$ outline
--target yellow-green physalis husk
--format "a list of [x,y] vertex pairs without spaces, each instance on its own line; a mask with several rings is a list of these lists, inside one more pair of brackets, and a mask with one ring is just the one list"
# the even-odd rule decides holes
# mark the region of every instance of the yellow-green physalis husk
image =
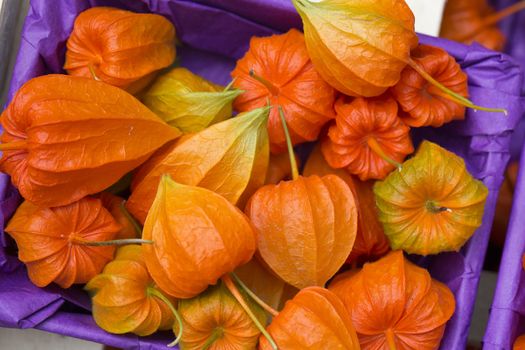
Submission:
[[449,251],[458,251],[481,224],[488,190],[482,182],[475,179],[467,170],[463,159],[455,154],[446,150],[434,143],[424,141],[420,146],[415,156],[402,164],[401,170],[391,172],[384,181],[377,182],[374,187],[379,219],[389,240],[393,250],[401,249],[411,254],[429,255]]
[[242,113],[235,117],[209,127],[199,132],[183,137],[179,142],[170,144],[159,151],[152,157],[136,172],[131,187],[131,195],[126,203],[126,207],[136,219],[143,223],[153,202],[161,177],[166,174],[170,175],[174,181],[186,185],[203,187],[219,194],[242,209],[250,196],[263,185],[266,177],[269,159],[269,138],[267,128],[270,107],[262,107],[248,112]]
[[[181,350],[224,349],[249,350],[255,349],[260,335],[258,328],[221,281],[219,284],[210,287],[198,296],[190,299],[180,300],[178,310],[183,320],[184,332],[179,346]],[[261,324],[266,324],[266,315],[263,309],[251,300],[245,293],[240,291],[249,307]],[[175,326],[174,332],[178,331]]]
[[230,87],[225,88],[210,82],[184,68],[175,68],[158,78],[148,91],[142,97],[143,103],[165,121],[185,133],[199,132],[209,126],[227,119],[231,117],[233,100],[242,93],[242,90],[230,89]]

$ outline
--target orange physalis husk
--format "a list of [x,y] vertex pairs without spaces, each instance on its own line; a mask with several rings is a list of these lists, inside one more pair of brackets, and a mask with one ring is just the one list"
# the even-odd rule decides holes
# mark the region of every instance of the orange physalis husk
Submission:
[[[266,177],[265,184],[276,184],[281,181],[287,179],[291,179],[292,173],[291,165],[289,159],[288,153],[282,153],[277,155],[271,154],[269,160],[268,168]],[[295,155],[296,162],[300,168],[300,159]]]
[[39,206],[49,207],[69,204],[88,195],[102,191],[116,182],[127,173],[148,159],[153,152],[169,141],[178,137],[180,132],[166,124],[132,96],[121,89],[89,79],[60,75],[45,75],[31,80],[21,87],[0,119],[4,130],[2,135],[0,148],[3,152],[0,162],[0,170],[8,173],[24,198]]
[[525,350],[525,335],[520,335],[515,341],[513,346],[513,350]]
[[[251,38],[250,49],[242,59],[237,62],[237,66],[231,75],[235,79],[234,86],[245,91],[234,101],[234,108],[239,111],[247,111],[267,105],[268,101],[273,106],[283,106],[293,145],[316,140],[324,124],[334,117],[333,106],[335,95],[334,89],[324,81],[314,68],[306,50],[303,34],[293,28],[287,33],[264,38]],[[272,108],[268,122],[268,128],[272,153],[283,153],[286,149],[286,142],[277,108]]]
[[410,51],[417,47],[418,41],[414,28],[414,15],[404,0],[352,0],[348,1],[336,0],[292,0],[303,21],[306,45],[312,61],[320,75],[330,84],[338,90],[348,95],[368,97],[378,96],[397,83],[405,66],[409,65],[430,83],[443,91],[446,96],[457,103],[470,108],[492,112],[507,113],[505,109],[481,107],[444,86],[434,79],[416,62],[410,56]]
[[142,97],[144,104],[169,124],[176,127],[185,133],[198,132],[213,124],[223,121],[231,117],[233,100],[243,92],[239,90],[231,90],[229,86],[225,88],[212,83],[184,68],[176,68],[156,78],[154,83]]
[[415,48],[418,42],[414,29],[414,16],[407,4],[399,0],[387,0],[383,1],[371,0],[348,1],[334,0],[317,1],[309,0],[292,0],[303,21],[306,45],[315,68],[327,83],[347,95],[371,97],[380,95],[399,81],[401,72],[409,60],[411,49]]
[[[429,84],[421,75],[408,65],[402,73],[400,81],[390,90],[404,112],[401,116],[404,123],[412,127],[432,126],[439,127],[453,120],[463,120],[465,115],[465,107],[451,100],[438,88]],[[419,45],[412,53],[412,58],[429,74],[443,85],[458,94],[466,98],[468,97],[468,91],[467,76],[456,61],[443,49],[427,45]]]
[[259,189],[251,198],[246,208],[246,213],[251,220],[257,233],[258,252],[270,269],[286,282],[300,289],[310,286],[323,286],[339,269],[345,262],[353,247],[357,228],[357,211],[352,192],[343,180],[335,175],[328,175],[321,177],[315,175],[306,177],[300,176],[292,181],[283,181],[276,185],[267,185]]
[[109,7],[94,7],[83,12],[76,18],[72,32],[67,42],[66,60],[64,68],[69,74],[103,81],[108,84],[122,88],[131,93],[135,93],[141,90],[151,82],[159,70],[169,66],[174,62],[176,54],[175,41],[175,29],[172,23],[162,16],[155,14],[141,14]]
[[398,106],[395,100],[387,96],[376,98],[356,98],[351,100],[347,97],[342,97],[337,100],[335,107],[337,113],[335,123],[329,128],[328,136],[322,143],[322,152],[329,165],[334,168],[345,168],[350,173],[358,176],[363,181],[371,179],[383,179],[403,161],[407,155],[414,151],[410,135],[410,128],[403,123],[398,116]]
[[365,264],[362,270],[333,282],[329,287],[342,301],[351,318],[363,350],[375,350],[379,349],[392,350],[433,350],[438,348],[445,329],[446,323],[454,313],[455,307],[455,301],[454,296],[447,286],[432,279],[428,271],[413,264],[406,260],[400,250],[391,253],[377,262]]
[[389,243],[383,231],[382,225],[378,220],[372,181],[363,182],[354,178],[343,169],[334,169],[329,166],[324,158],[318,145],[314,149],[310,155],[305,165],[303,172],[304,176],[317,175],[321,176],[329,174],[333,174],[338,176],[345,181],[352,191],[358,210],[358,221],[356,239],[352,251],[346,261],[347,264],[361,264],[367,261],[374,260],[386,254],[389,250]]
[[165,292],[176,298],[191,298],[202,292],[210,285],[214,285],[224,275],[233,271],[239,266],[248,262],[252,257],[256,248],[255,233],[247,217],[238,209],[223,197],[207,189],[179,184],[166,175],[161,178],[156,197],[146,220],[143,231],[143,238],[155,243],[143,246],[145,260],[155,283]]
[[477,42],[486,47],[493,50],[500,51],[504,49],[506,38],[496,24],[503,19],[519,11],[525,9],[525,1],[519,1],[496,13],[493,8],[488,4],[487,0],[449,0],[446,3],[441,26],[440,36],[449,39],[461,42],[467,44]]
[[99,197],[102,202],[102,204],[110,213],[113,217],[122,227],[122,228],[117,235],[116,238],[117,239],[140,238],[142,230],[133,217],[129,214],[125,208],[125,200],[118,196],[112,194],[108,192],[102,192]]
[[159,330],[167,330],[172,328],[175,320],[174,315],[178,316],[174,308],[176,301],[162,292],[153,282],[147,270],[141,247],[137,245],[129,245],[118,249],[115,259],[106,266],[102,273],[92,278],[85,287],[92,297],[92,311],[94,319],[98,326],[110,333],[121,334],[130,332],[142,336],[150,335]]
[[253,192],[264,184],[267,171],[269,155],[269,144],[266,126],[269,108],[265,107],[248,112],[214,125],[198,133],[188,136],[179,142],[169,145],[143,165],[135,176],[132,185],[132,193],[125,207],[141,222],[144,222],[155,195],[160,179],[164,174],[168,174],[176,181],[187,185],[203,187],[218,193],[232,203],[243,207],[247,199]]
[[[333,293],[326,289],[318,287],[310,287],[302,290],[291,300],[287,302],[284,308],[273,320],[267,328],[281,350],[293,350],[297,349],[306,350],[333,349],[360,350],[359,341],[351,320],[341,300]],[[261,337],[258,349],[263,350],[271,349],[266,339]]]
[[[276,185],[267,185],[259,189],[250,199],[245,210],[257,232],[258,252],[270,269],[286,282],[299,289],[311,286],[323,286],[337,271],[344,263],[354,244],[357,227],[357,211],[353,195],[347,184],[336,175],[302,177],[298,175],[290,139],[287,137],[293,176],[291,181],[283,181]],[[288,134],[282,110],[280,110],[285,134]]]
[[108,246],[92,246],[88,244],[113,240],[122,228],[104,207],[99,199],[87,197],[81,200],[65,206],[52,208],[40,208],[26,201],[21,204],[5,229],[16,241],[19,253],[19,259],[26,264],[30,280],[39,287],[43,287],[55,282],[63,288],[68,288],[73,284],[85,283],[102,271],[105,265],[113,259],[114,247]]
[[383,181],[376,183],[374,189],[379,218],[383,225],[384,231],[390,242],[392,249],[402,249],[411,254],[429,255],[449,251],[458,251],[481,224],[488,190],[482,182],[475,179],[468,172],[463,159],[431,142],[423,141],[414,157],[403,163],[401,170],[393,172]]
[[[216,286],[211,286],[204,292],[193,298],[179,301],[178,309],[183,320],[184,330],[180,345],[181,350],[200,350],[204,349],[217,350],[253,350],[256,346],[261,333],[223,283],[219,282]],[[243,293],[247,303],[261,324],[266,324],[266,316],[263,310],[256,304],[250,301],[248,296]]]

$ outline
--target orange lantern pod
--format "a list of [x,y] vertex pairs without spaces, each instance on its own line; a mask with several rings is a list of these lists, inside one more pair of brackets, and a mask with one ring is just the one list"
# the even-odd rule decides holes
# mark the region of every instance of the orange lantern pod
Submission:
[[378,220],[372,181],[368,181],[364,182],[354,178],[343,169],[335,169],[329,166],[324,158],[319,145],[314,148],[305,165],[303,172],[304,176],[316,175],[323,176],[321,175],[333,174],[338,176],[346,182],[352,191],[355,199],[358,211],[358,221],[356,239],[352,251],[346,261],[347,264],[361,264],[368,261],[374,260],[386,254],[390,249],[388,241],[385,235],[381,224]]
[[[303,34],[292,28],[288,33],[264,38],[252,38],[250,42],[250,49],[242,59],[237,62],[237,66],[231,74],[234,80],[234,86],[245,91],[234,101],[234,108],[239,111],[247,111],[267,105],[268,101],[273,106],[283,106],[293,145],[309,141],[316,140],[324,124],[334,117],[333,106],[335,95],[334,89],[324,81],[314,68],[308,54],[305,44]],[[286,149],[286,142],[277,108],[272,108],[268,122],[268,129],[272,153],[283,153]]]
[[376,262],[365,264],[362,270],[354,274],[350,274],[331,283],[329,289],[341,298],[357,332],[362,350],[382,349],[397,350],[433,350],[438,348],[445,329],[446,323],[454,313],[455,307],[454,296],[447,286],[432,279],[428,271],[414,265],[405,259],[401,251],[395,251]]
[[146,220],[143,231],[143,238],[155,243],[143,246],[145,260],[149,271],[157,285],[168,294],[177,298],[191,298],[202,292],[210,285],[216,284],[217,280],[237,267],[246,263],[252,258],[256,248],[255,234],[249,221],[242,212],[220,195],[205,189],[176,183],[168,176],[163,176],[160,182],[156,197]]
[[520,335],[522,336],[518,337],[514,343],[513,348],[513,350],[525,350],[525,335]]
[[467,44],[477,42],[490,49],[499,51],[503,50],[506,39],[496,24],[503,19],[519,11],[525,9],[525,1],[519,1],[496,13],[493,8],[488,4],[487,0],[451,0],[446,3],[441,26],[440,36],[452,40],[458,41]]
[[122,228],[102,205],[101,200],[87,197],[67,206],[51,208],[40,208],[26,201],[21,204],[7,226],[5,231],[16,240],[19,252],[19,258],[27,267],[30,280],[39,287],[43,287],[55,282],[63,288],[68,288],[73,284],[79,284],[86,283],[101,271],[107,263],[113,259],[114,247],[108,246],[92,246],[100,244],[111,243]]
[[132,96],[120,89],[93,80],[62,75],[47,75],[35,78],[23,85],[2,115],[1,122],[4,130],[1,139],[0,149],[3,153],[0,162],[0,170],[8,173],[24,198],[39,206],[47,207],[65,205],[108,188],[127,173],[148,159],[153,152],[164,144],[180,135],[178,130],[167,125]]
[[[299,176],[295,162],[291,141],[287,143],[293,172],[292,181],[283,181],[276,185],[267,185],[259,189],[250,199],[245,210],[257,232],[258,252],[270,269],[282,279],[293,286],[300,289],[310,286],[323,286],[337,271],[342,266],[353,247],[357,228],[357,211],[352,192],[346,183],[334,174],[321,177],[315,175],[307,177]],[[281,113],[282,122],[287,135],[286,121]]]
[[[184,350],[200,350],[204,349],[225,350],[250,350],[255,349],[261,333],[242,307],[237,302],[235,298],[228,290],[224,283],[220,282],[215,286],[211,286],[204,292],[193,298],[180,300],[178,310],[181,316],[184,328],[180,344],[180,348]],[[266,324],[266,315],[262,309],[248,299],[248,295],[244,295],[251,310],[261,324]]]
[[108,192],[102,192],[99,197],[102,202],[102,204],[110,213],[116,221],[120,224],[122,228],[119,232],[116,237],[117,239],[140,238],[142,231],[141,227],[137,224],[133,217],[128,213],[124,206],[125,200],[118,196],[112,194]]
[[264,107],[246,113],[242,113],[235,117],[214,125],[197,133],[186,136],[162,148],[141,167],[134,177],[131,188],[132,193],[125,206],[136,219],[143,223],[153,202],[158,185],[162,176],[167,173],[176,181],[187,185],[203,187],[216,192],[238,206],[243,207],[249,197],[264,183],[267,172],[269,156],[269,148],[268,133],[266,129],[269,107]]
[[[341,300],[334,294],[328,290],[318,287],[310,287],[302,290],[291,300],[287,302],[283,310],[275,317],[267,329],[280,349],[284,350],[291,349],[302,349],[307,350],[330,349],[360,350],[359,341],[351,320]],[[263,350],[271,349],[267,340],[261,337],[258,349]]]
[[[92,311],[94,319],[98,326],[110,333],[121,334],[130,332],[142,336],[150,335],[159,330],[168,330],[172,328],[174,323],[174,315],[180,318],[174,308],[175,300],[165,295],[153,282],[148,272],[144,261],[141,247],[137,245],[129,245],[118,249],[114,260],[107,264],[102,273],[91,279],[84,289],[90,293],[92,300]],[[174,345],[178,342],[178,338],[174,343],[169,345]]]
[[[399,104],[402,110],[401,116],[404,123],[412,127],[432,126],[439,127],[453,120],[463,120],[465,115],[465,107],[451,100],[437,87],[429,84],[420,74],[410,67],[406,67],[402,72],[401,79],[391,90],[392,94]],[[456,61],[443,49],[427,45],[419,45],[412,53],[412,58],[430,75],[444,86],[464,97],[468,97],[468,87],[467,76]]]
[[410,51],[419,43],[414,30],[414,16],[407,4],[403,1],[391,0],[378,2],[374,0],[356,1],[349,2],[334,0],[322,1],[292,0],[302,19],[305,35],[306,46],[317,71],[333,87],[347,95],[371,97],[380,95],[390,87],[396,84],[410,56]]
[[352,100],[347,97],[342,97],[337,100],[335,107],[337,114],[335,124],[329,128],[328,137],[322,142],[322,152],[329,165],[334,168],[345,168],[350,173],[356,175],[363,181],[371,179],[383,179],[390,172],[400,165],[406,156],[414,151],[409,132],[411,130],[398,118],[398,106],[394,99],[387,96],[371,99],[361,98],[356,98]]
[[131,93],[139,92],[153,80],[157,71],[170,65],[174,62],[176,54],[175,41],[175,29],[172,23],[162,16],[155,14],[141,14],[109,7],[93,7],[79,14],[75,21],[73,30],[67,42],[66,58],[64,68],[71,75],[101,80],[109,84],[126,90]]

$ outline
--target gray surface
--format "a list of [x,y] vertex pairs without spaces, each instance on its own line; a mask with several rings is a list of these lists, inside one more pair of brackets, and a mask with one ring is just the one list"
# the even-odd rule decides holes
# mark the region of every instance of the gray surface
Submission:
[[36,330],[30,329],[21,330],[0,328],[0,350],[10,350],[14,349],[19,350],[69,350],[73,349],[78,350],[102,350],[102,345],[96,343],[84,341],[73,338],[48,333]]
[[0,107],[4,105],[10,80],[13,65],[19,45],[19,37],[25,15],[29,5],[29,0],[0,0]]

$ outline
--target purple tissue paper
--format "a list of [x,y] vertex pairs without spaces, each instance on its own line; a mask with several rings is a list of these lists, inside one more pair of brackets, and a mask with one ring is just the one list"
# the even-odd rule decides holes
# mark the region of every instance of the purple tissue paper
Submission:
[[[165,16],[173,22],[177,29],[177,35],[184,45],[179,51],[181,65],[217,83],[226,83],[237,58],[243,57],[252,36],[267,36],[302,24],[290,1],[280,0],[79,0],[56,0],[52,2],[44,0],[32,0],[23,31],[21,44],[10,89],[10,98],[23,83],[38,75],[63,72],[65,45],[77,14],[91,6],[113,6],[140,12],[154,12]],[[507,108],[509,115],[469,111],[465,121],[451,123],[439,129],[426,128],[413,131],[415,140],[428,139],[437,143],[463,157],[470,172],[488,186],[489,193],[482,225],[460,252],[443,254],[427,258],[413,257],[419,264],[429,269],[433,277],[445,282],[455,294],[457,305],[456,312],[447,326],[441,349],[465,349],[466,341],[480,274],[487,246],[499,188],[503,179],[503,170],[508,162],[511,134],[524,112],[520,93],[524,78],[519,66],[506,55],[486,50],[477,45],[467,46],[440,39],[420,36],[421,42],[442,47],[455,57],[469,76],[470,97],[474,102],[485,106]],[[163,349],[173,336],[165,333],[142,338],[132,335],[111,335],[98,328],[89,314],[89,301],[78,287],[65,291],[53,286],[42,289],[36,288],[29,282],[24,267],[12,256],[11,241],[1,232],[0,240],[0,327],[31,327],[129,349]],[[1,220],[4,225],[20,199],[3,175],[0,184],[0,196]]]
[[[525,12],[523,10],[502,20],[499,26],[507,39],[504,52],[515,58],[518,63],[525,69]],[[518,160],[521,152],[525,137],[525,118],[516,128],[511,144],[511,156],[513,160]],[[492,0],[491,3],[495,9],[500,10],[519,1],[520,0]],[[525,86],[523,88],[525,91]]]

